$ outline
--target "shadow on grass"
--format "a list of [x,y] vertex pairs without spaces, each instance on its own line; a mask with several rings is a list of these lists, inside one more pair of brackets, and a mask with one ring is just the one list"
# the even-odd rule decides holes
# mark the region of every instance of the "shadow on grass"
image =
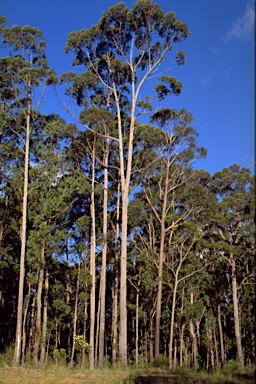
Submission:
[[131,377],[125,380],[124,384],[256,384],[254,372],[246,373],[235,373],[231,376],[227,377],[221,377],[213,374],[209,374],[205,373],[203,375],[199,372],[192,372],[189,374],[186,372],[154,373],[150,372],[149,374],[139,375]]

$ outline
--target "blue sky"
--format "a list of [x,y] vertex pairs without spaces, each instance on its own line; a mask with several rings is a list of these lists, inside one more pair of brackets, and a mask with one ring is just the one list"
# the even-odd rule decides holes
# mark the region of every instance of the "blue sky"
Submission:
[[[170,99],[169,106],[176,109],[184,108],[191,112],[195,119],[193,126],[199,134],[198,144],[205,147],[208,151],[207,159],[196,162],[196,168],[203,168],[213,173],[235,163],[254,171],[254,165],[255,91],[255,64],[254,60],[255,50],[255,3],[251,0],[159,0],[156,1],[165,12],[174,11],[179,19],[183,21],[188,25],[191,35],[185,42],[174,48],[175,51],[181,49],[186,52],[187,60],[185,65],[180,67],[173,66],[169,74],[183,83],[183,89],[180,96]],[[1,0],[0,7],[0,13],[8,18],[8,27],[15,24],[32,26],[42,30],[47,44],[47,54],[50,64],[59,75],[66,71],[72,70],[73,54],[64,54],[64,48],[69,33],[76,30],[89,27],[93,24],[97,23],[103,11],[119,1],[109,0],[43,0]],[[44,106],[44,113],[58,112],[62,117],[68,118],[58,102],[49,91]],[[127,7],[132,7],[134,0],[126,0]]]

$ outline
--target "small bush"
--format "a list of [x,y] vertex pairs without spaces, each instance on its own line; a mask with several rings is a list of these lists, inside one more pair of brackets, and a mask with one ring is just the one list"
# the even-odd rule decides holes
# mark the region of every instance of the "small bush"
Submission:
[[0,355],[0,365],[1,367],[12,366],[14,353],[14,347],[12,346],[6,348],[5,353],[1,354]]
[[161,354],[156,358],[154,359],[151,365],[151,366],[155,368],[168,369],[169,365],[169,361],[167,356],[162,354]]
[[67,360],[68,356],[66,353],[65,349],[60,348],[62,349],[58,350],[54,350],[53,355],[56,365],[66,365]]

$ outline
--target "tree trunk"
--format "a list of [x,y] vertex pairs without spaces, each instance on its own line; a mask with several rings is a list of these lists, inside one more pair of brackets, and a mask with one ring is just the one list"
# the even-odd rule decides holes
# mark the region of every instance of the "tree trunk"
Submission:
[[197,353],[197,340],[196,335],[194,331],[194,325],[192,320],[190,320],[190,331],[192,342],[192,348],[193,366],[195,370],[196,368],[196,371],[199,367],[198,368]]
[[[175,278],[173,295],[172,308],[171,318],[170,329],[170,333],[169,352],[169,368],[171,369],[173,365],[172,355],[173,351],[173,338],[174,322],[175,312],[176,300],[178,281],[177,276],[176,274]],[[179,273],[179,268],[178,271],[177,273]]]
[[230,260],[231,260],[232,276],[232,296],[233,300],[234,316],[234,322],[235,332],[237,351],[237,359],[239,364],[243,366],[244,366],[244,357],[242,349],[241,334],[241,329],[239,315],[238,290],[237,292],[237,288],[236,273],[235,261],[233,255],[231,255]]
[[[87,311],[88,307],[88,304],[87,299],[84,304],[84,318],[83,331],[83,335],[85,342],[87,339],[86,335],[87,321],[88,315]],[[82,367],[84,366],[85,360],[85,351],[83,348],[82,357]]]
[[154,357],[153,338],[154,334],[153,327],[153,322],[154,308],[151,312],[150,310],[150,316],[149,333],[149,350],[150,358],[150,362],[152,362]]
[[13,363],[14,366],[18,366],[20,364],[22,337],[22,328],[23,306],[24,283],[25,273],[25,265],[26,243],[27,217],[28,184],[29,159],[30,145],[30,127],[31,105],[31,86],[29,81],[28,86],[28,101],[29,99],[26,121],[26,131],[25,154],[24,174],[23,195],[22,217],[21,236],[21,243],[20,266],[19,280],[18,303],[17,312],[16,333],[14,354]]
[[104,344],[105,322],[105,312],[106,290],[106,272],[107,250],[107,235],[108,213],[107,209],[108,207],[108,165],[109,147],[109,143],[108,145],[109,140],[107,139],[106,147],[104,155],[104,181],[103,204],[103,238],[104,244],[103,242],[102,257],[101,274],[100,291],[101,295],[100,306],[100,321],[99,344],[99,368],[103,370],[104,364]]
[[225,361],[224,348],[224,343],[223,332],[221,318],[221,307],[219,303],[218,306],[218,321],[219,329],[220,341],[221,357],[221,361],[222,365],[223,365]]
[[[194,325],[192,320],[190,320],[190,331],[192,342],[192,349],[193,365],[194,369],[196,369],[197,370],[199,368],[197,358],[197,341],[196,334],[194,330]],[[193,293],[191,293],[190,298],[190,303],[193,304]]]
[[38,275],[38,286],[37,290],[36,311],[36,324],[35,335],[34,350],[33,355],[34,363],[37,368],[38,364],[39,354],[39,349],[41,338],[41,322],[42,300],[42,294],[44,275],[44,251],[45,253],[44,245],[44,239],[42,239],[43,243],[42,242],[41,254],[40,267]]
[[28,293],[25,299],[24,308],[23,324],[23,328],[22,332],[23,334],[22,339],[23,341],[22,346],[21,363],[23,365],[24,365],[25,359],[26,341],[26,328],[27,316],[29,304],[31,293],[30,295],[31,289],[31,283],[28,283]]
[[35,297],[34,295],[32,302],[32,306],[30,319],[30,323],[29,336],[27,352],[26,354],[30,354],[28,355],[31,356],[32,343],[34,330],[34,326],[35,310]]
[[119,360],[122,366],[127,366],[127,234],[128,196],[128,191],[126,187],[122,189],[122,234],[121,249],[120,272],[120,303],[119,307],[120,313],[120,322],[119,345]]
[[[155,332],[155,357],[156,359],[159,355],[160,349],[160,331],[161,313],[162,291],[162,275],[163,271],[164,253],[165,230],[165,219],[166,201],[166,196],[165,194],[162,210],[161,226],[160,241],[159,261],[158,268],[158,285],[157,296],[156,311]],[[167,189],[167,184],[166,187]]]
[[218,346],[216,333],[215,329],[213,333],[214,338],[215,354],[216,366],[219,366],[219,357]]
[[[65,297],[66,303],[69,307],[70,305],[70,295],[72,291],[71,286],[71,279],[69,265],[69,250],[68,243],[67,240],[65,245],[66,261],[65,275],[66,281],[66,299]],[[69,316],[66,324],[67,332],[67,349],[68,357],[70,360],[72,351],[71,340],[71,320]]]
[[[96,327],[95,344],[95,349],[94,360],[95,358],[94,364],[96,368],[97,365],[98,350],[99,340],[99,334],[100,316],[101,298],[101,291],[99,293],[98,308],[96,318]],[[99,288],[101,289],[101,287]]]
[[73,328],[73,340],[70,365],[72,367],[74,363],[75,342],[75,341],[77,325],[77,319],[78,301],[79,288],[80,280],[80,260],[78,261],[77,280],[76,288],[75,301],[74,309]]
[[183,352],[185,347],[184,344],[184,332],[185,324],[182,324],[180,331],[180,368],[182,368],[183,364]]
[[177,341],[175,338],[174,343],[174,353],[173,366],[175,370],[177,366]]
[[166,172],[164,189],[162,211],[161,215],[160,244],[159,256],[158,275],[158,287],[157,294],[156,313],[155,336],[155,358],[157,358],[159,354],[160,350],[160,331],[161,313],[162,291],[162,284],[163,286],[162,277],[163,272],[164,254],[164,247],[166,231],[165,228],[165,222],[167,205],[168,189],[169,173],[170,163],[171,162],[167,161],[166,168]]
[[118,331],[118,274],[117,270],[118,260],[118,252],[119,230],[120,208],[120,183],[118,182],[117,196],[116,213],[116,224],[115,247],[115,256],[114,277],[112,291],[112,365],[115,365],[117,358],[117,353]]
[[47,321],[48,307],[48,303],[49,283],[49,273],[46,267],[45,276],[44,292],[43,311],[43,316],[42,333],[41,344],[40,351],[41,349],[40,358],[40,364],[42,368],[45,364],[46,343],[47,331]]
[[136,368],[138,368],[139,358],[139,292],[140,291],[136,290],[136,316],[135,333],[135,356]]
[[94,368],[94,342],[95,334],[94,336],[95,328],[95,254],[96,240],[95,217],[95,202],[94,198],[95,178],[95,146],[93,146],[92,153],[92,175],[91,188],[92,186],[91,199],[90,211],[91,219],[91,236],[90,259],[90,269],[91,281],[90,304],[90,342],[91,348],[89,354],[90,369],[93,370]]
[[140,87],[142,86],[142,81],[135,92],[135,83],[136,83],[134,70],[131,74],[132,99],[131,103],[130,124],[128,143],[127,159],[126,170],[125,167],[125,160],[122,126],[122,121],[119,100],[116,90],[114,91],[114,95],[116,102],[118,122],[119,149],[120,163],[120,171],[122,194],[122,231],[121,248],[120,271],[120,303],[119,307],[120,313],[120,323],[119,346],[119,360],[122,366],[127,366],[127,241],[128,219],[128,201],[132,167],[133,153],[134,130],[135,126],[135,109]]

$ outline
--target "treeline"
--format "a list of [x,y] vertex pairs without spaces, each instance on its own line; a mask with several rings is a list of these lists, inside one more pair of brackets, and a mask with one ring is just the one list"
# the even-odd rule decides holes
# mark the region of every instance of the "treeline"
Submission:
[[[106,361],[112,364],[146,364],[167,355],[170,368],[179,366],[212,369],[232,359],[243,365],[251,365],[255,359],[255,321],[253,307],[255,303],[254,238],[255,233],[254,178],[248,169],[233,165],[211,175],[206,171],[192,169],[195,161],[206,156],[206,150],[197,145],[197,133],[192,125],[194,117],[184,109],[155,108],[153,104],[180,93],[182,85],[177,79],[166,74],[165,57],[181,66],[185,61],[185,52],[172,53],[173,46],[190,37],[188,27],[171,12],[165,14],[152,0],[138,0],[130,11],[123,2],[104,12],[98,24],[89,29],[70,33],[65,50],[75,54],[74,65],[85,70],[79,74],[70,71],[59,77],[49,66],[45,51],[46,44],[40,31],[29,26],[8,28],[5,16],[0,18],[2,56],[0,60],[0,153],[0,218],[0,327],[1,353],[14,346],[13,365],[33,361],[35,365],[45,365],[51,360],[65,359],[72,365],[89,363],[90,368],[103,367]],[[66,88],[63,104],[74,119],[74,124],[68,124],[57,114],[43,114],[40,109],[47,86],[58,90],[59,83]],[[148,79],[146,90],[150,94],[143,98],[141,92]],[[158,72],[160,77],[149,90]],[[72,104],[80,114],[73,114]]]

